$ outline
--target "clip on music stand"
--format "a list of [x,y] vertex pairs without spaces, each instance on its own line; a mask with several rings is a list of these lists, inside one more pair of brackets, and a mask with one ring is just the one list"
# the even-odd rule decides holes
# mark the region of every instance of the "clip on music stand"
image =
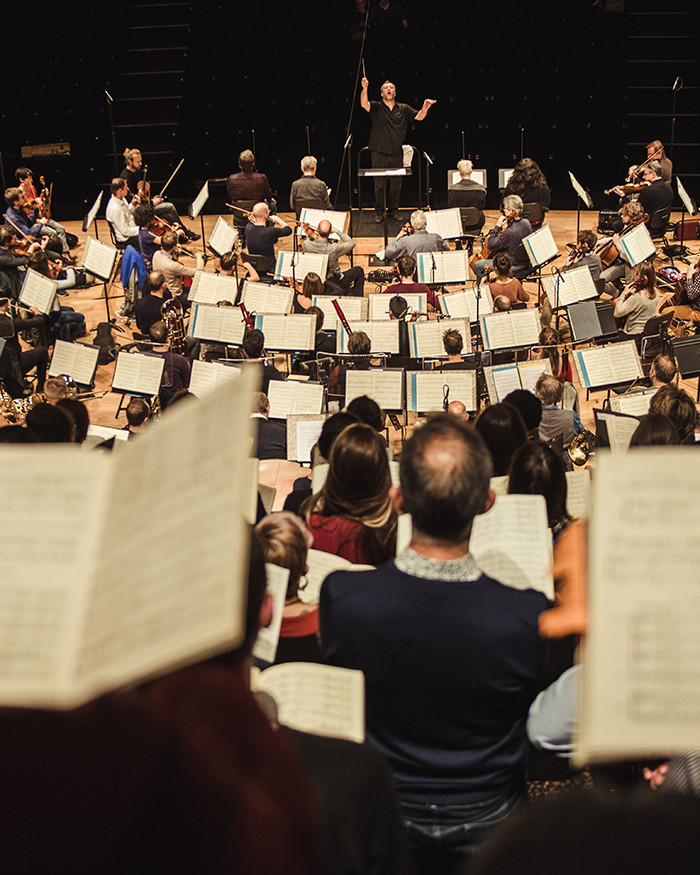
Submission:
[[[378,177],[387,179],[391,177],[412,175],[411,168],[402,167],[396,168],[370,168],[358,169],[358,177],[362,178],[367,177]],[[384,218],[383,225],[384,249],[386,249],[388,244],[388,223],[387,200],[387,184],[383,189],[383,197],[384,201],[383,208],[383,214]]]

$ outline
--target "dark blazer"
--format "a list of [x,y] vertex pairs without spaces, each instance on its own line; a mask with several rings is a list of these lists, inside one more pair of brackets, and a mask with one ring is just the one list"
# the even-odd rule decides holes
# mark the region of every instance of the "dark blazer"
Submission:
[[278,423],[270,421],[266,419],[256,417],[255,421],[256,425],[257,448],[256,457],[261,460],[274,459],[287,459],[287,441],[286,428]]

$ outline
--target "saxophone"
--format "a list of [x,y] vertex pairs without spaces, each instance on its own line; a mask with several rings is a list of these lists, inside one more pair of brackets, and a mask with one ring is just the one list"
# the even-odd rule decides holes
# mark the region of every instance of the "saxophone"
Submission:
[[175,353],[188,357],[189,352],[188,349],[183,317],[183,308],[180,302],[175,299],[171,299],[164,302],[161,308],[161,314],[166,325],[168,333],[168,339],[170,350]]

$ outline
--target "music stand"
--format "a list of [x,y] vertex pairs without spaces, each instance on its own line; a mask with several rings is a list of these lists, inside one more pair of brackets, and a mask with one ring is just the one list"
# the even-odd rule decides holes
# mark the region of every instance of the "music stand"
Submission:
[[571,184],[578,197],[577,198],[577,223],[576,227],[577,239],[580,228],[580,201],[583,201],[588,210],[593,208],[593,202],[589,192],[583,189],[583,188],[571,171],[568,170]]
[[[695,336],[691,337],[678,339],[674,337],[671,341],[672,350],[677,363],[679,372],[684,379],[700,377],[700,336]],[[700,380],[699,378],[696,400],[700,402]]]
[[[412,176],[411,168],[402,167],[398,168],[360,168],[357,172],[359,178],[368,177],[379,178],[384,178],[388,181],[390,177]],[[387,184],[383,189],[383,214],[384,248],[386,250],[388,243],[388,223],[387,200]],[[370,258],[370,265],[373,263]]]

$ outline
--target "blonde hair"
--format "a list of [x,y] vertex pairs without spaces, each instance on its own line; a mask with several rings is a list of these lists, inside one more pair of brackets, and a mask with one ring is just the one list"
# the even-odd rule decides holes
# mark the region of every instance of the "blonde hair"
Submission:
[[298,516],[286,511],[282,511],[266,515],[255,527],[255,535],[263,551],[266,562],[288,569],[290,573],[287,587],[286,598],[293,598],[298,594],[299,582],[305,572],[308,549],[313,545],[313,538]]

